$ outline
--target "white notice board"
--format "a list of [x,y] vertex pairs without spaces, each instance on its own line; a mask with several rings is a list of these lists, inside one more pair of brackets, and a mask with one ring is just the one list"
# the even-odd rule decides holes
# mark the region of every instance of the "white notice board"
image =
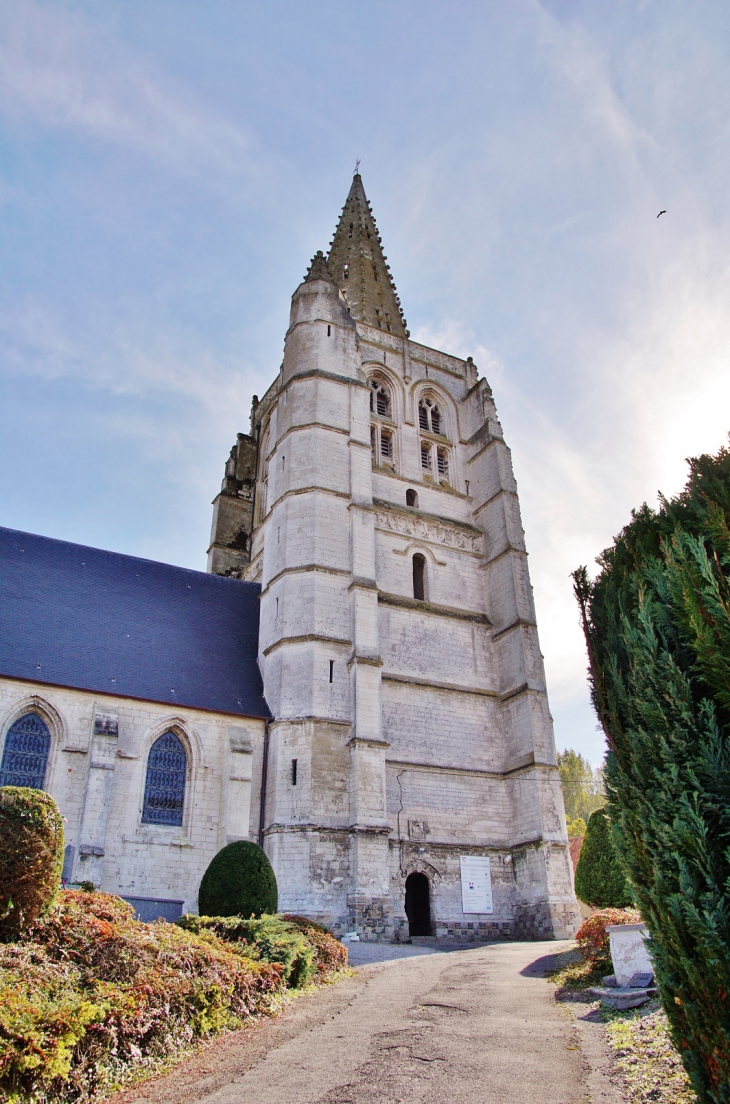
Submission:
[[460,857],[461,871],[462,905],[464,914],[491,914],[493,910],[490,865],[488,856],[462,856]]

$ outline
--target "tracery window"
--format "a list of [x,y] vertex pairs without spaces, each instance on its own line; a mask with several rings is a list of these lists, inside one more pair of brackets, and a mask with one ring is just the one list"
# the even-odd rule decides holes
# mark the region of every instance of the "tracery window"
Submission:
[[46,772],[51,740],[48,726],[38,714],[29,712],[16,720],[7,732],[0,771],[0,786],[8,785],[42,789]]
[[426,397],[419,400],[419,425],[422,430],[438,434],[442,433],[441,423],[442,421],[439,409],[432,399]]
[[142,822],[146,823],[178,826],[182,825],[187,768],[187,756],[183,743],[173,731],[167,731],[153,743],[148,756]]
[[370,397],[370,411],[380,416],[390,417],[391,411],[391,405],[389,392],[383,383],[377,379],[373,379],[370,383],[371,390]]

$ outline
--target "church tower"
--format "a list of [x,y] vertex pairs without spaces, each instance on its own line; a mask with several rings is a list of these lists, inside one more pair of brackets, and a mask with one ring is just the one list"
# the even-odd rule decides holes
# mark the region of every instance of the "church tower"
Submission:
[[278,877],[281,909],[323,920],[338,933],[355,930],[367,939],[449,934],[469,938],[547,938],[573,935],[577,920],[563,807],[516,487],[491,390],[473,363],[412,342],[360,176],[356,173],[327,258],[319,252],[293,298],[282,367],[265,397],[253,403],[250,435],[239,434],[215,508],[208,570],[261,583],[259,662],[272,715],[261,795],[261,838]]

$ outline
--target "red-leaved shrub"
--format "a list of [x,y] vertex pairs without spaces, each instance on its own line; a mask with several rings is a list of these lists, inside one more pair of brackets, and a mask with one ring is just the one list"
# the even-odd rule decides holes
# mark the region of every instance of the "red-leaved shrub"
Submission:
[[133,908],[120,899],[107,894],[62,891],[46,917],[31,927],[22,942],[0,945],[0,1099],[75,1102],[91,1100],[124,1080],[134,1069],[153,1068],[159,1060],[199,1038],[242,1025],[252,1015],[270,1010],[282,988],[281,965],[251,961],[209,932],[194,934],[162,921],[146,925],[134,919]]
[[641,917],[638,911],[631,909],[606,908],[596,912],[583,922],[576,935],[579,951],[583,959],[595,965],[600,962],[610,966],[610,944],[609,935],[606,931],[607,925],[630,924],[641,922]]

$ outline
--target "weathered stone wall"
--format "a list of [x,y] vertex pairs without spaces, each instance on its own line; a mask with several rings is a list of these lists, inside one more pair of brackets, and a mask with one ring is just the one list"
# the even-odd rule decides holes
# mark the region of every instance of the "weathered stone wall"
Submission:
[[[235,838],[257,838],[264,723],[257,720],[104,695],[2,678],[0,682],[0,758],[7,730],[18,716],[33,710],[43,717],[51,733],[51,746],[44,788],[54,797],[64,818],[65,842],[75,848],[70,880],[90,880],[105,891],[129,896],[182,901],[184,911],[197,911],[197,894],[202,874],[219,849]],[[141,823],[148,754],[154,740],[168,730],[175,731],[187,749],[188,766],[182,826],[176,827]],[[118,719],[118,736],[94,734],[94,717],[100,713],[114,713]]]
[[[255,526],[248,577],[262,581],[260,657],[267,699],[274,715],[266,813],[267,847],[279,879],[282,907],[323,919],[338,931],[357,929],[365,939],[407,936],[403,891],[408,873],[419,870],[430,879],[433,931],[471,938],[570,934],[575,921],[562,803],[515,484],[489,387],[473,365],[351,319],[340,291],[325,276],[305,281],[295,294],[281,373],[255,411],[265,448],[257,474],[267,499]],[[494,897],[494,913],[478,917],[462,913],[460,856],[489,855]],[[420,463],[422,442],[448,452],[448,473],[424,470]],[[423,432],[417,407],[423,397],[439,405],[439,433]],[[390,406],[383,416],[369,410],[372,379],[387,388]],[[413,596],[413,556],[417,553],[426,559],[424,599]],[[390,433],[390,456],[370,449],[371,430]]]

